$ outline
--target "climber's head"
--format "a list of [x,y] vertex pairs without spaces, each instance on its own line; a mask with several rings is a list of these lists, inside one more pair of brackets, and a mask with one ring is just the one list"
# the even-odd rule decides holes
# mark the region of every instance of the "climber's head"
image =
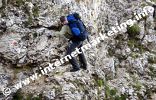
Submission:
[[61,15],[60,20],[63,25],[68,24],[68,22],[67,17],[63,16],[62,17]]

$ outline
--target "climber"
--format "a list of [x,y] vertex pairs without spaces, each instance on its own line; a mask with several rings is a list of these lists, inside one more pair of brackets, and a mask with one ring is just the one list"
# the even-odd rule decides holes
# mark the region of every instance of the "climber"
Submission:
[[[68,38],[70,42],[69,43],[67,51],[67,55],[69,55],[77,48],[81,48],[83,44],[83,41],[87,39],[88,39],[88,33],[85,26],[81,20],[81,19],[78,13],[72,13],[74,14],[70,14],[66,17],[64,16],[60,17],[60,21],[63,26],[60,32],[58,32],[52,33],[56,36],[59,35],[63,35],[67,38]],[[70,70],[70,72],[75,72],[79,70],[80,70],[80,68],[84,69],[85,71],[87,68],[87,62],[83,52],[82,51],[81,49],[82,54],[78,54],[79,59],[80,63],[79,65],[76,59],[77,58],[72,57],[72,59],[69,59],[69,61],[72,65],[73,69]]]

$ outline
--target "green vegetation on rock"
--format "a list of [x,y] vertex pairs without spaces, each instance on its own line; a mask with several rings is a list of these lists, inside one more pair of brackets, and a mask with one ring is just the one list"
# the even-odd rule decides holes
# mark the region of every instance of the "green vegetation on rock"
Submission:
[[23,95],[19,89],[13,96],[13,100],[23,100]]
[[103,100],[126,100],[127,96],[128,95],[124,94],[119,95],[117,90],[114,88],[110,88],[110,87],[106,82],[105,84],[105,97],[107,97]]
[[25,27],[31,26],[33,24],[33,20],[32,16],[28,16],[28,19],[25,23]]
[[23,0],[16,0],[16,4],[19,8],[21,5],[24,5],[25,1]]
[[33,16],[35,17],[39,17],[39,6],[38,8],[37,4],[35,4],[33,10]]
[[[125,93],[124,95],[122,94],[120,95],[117,90],[118,89],[112,88],[108,85],[108,84],[106,80],[101,79],[97,77],[96,78],[94,77],[95,80],[98,87],[98,93],[99,95],[102,91],[102,87],[105,91],[104,90],[105,94],[105,99],[103,100],[126,100],[127,96]],[[100,96],[99,99],[100,100]]]
[[135,24],[132,26],[127,28],[127,32],[129,36],[129,38],[131,38],[135,39],[137,35],[141,34],[140,33],[140,29],[139,25]]
[[98,86],[100,87],[104,86],[104,81],[102,79],[98,79],[97,82]]
[[135,59],[139,57],[139,54],[134,52],[132,52],[130,56]]
[[149,75],[152,77],[150,78],[155,78],[156,76],[156,69],[152,66],[150,66],[149,69],[150,70]]
[[148,62],[151,64],[156,64],[156,57],[152,56],[148,58]]
[[142,86],[142,84],[138,81],[136,82],[134,82],[133,87],[137,90],[135,91],[140,91]]
[[41,94],[38,96],[33,96],[33,94],[32,93],[28,94],[23,94],[19,89],[13,96],[13,100],[42,100],[42,94]]
[[148,51],[148,48],[145,47],[140,43],[141,42],[136,39],[129,39],[129,41],[127,43],[128,45],[131,49],[132,51],[134,48],[138,48],[141,54],[142,53],[146,51]]

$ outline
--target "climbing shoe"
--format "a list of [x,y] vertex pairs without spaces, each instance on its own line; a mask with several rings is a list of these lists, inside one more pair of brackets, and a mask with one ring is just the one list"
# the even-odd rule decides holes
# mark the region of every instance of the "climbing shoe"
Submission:
[[82,66],[84,65],[80,66],[82,69],[87,70],[87,66]]

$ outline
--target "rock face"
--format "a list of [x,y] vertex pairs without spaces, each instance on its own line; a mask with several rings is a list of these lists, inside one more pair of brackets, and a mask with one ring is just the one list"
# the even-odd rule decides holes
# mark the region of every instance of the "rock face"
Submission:
[[2,4],[2,0],[0,0],[0,9],[3,5]]
[[[153,14],[151,14],[137,23],[139,29],[139,34],[134,34],[137,28],[133,27],[129,28],[133,31],[127,32],[127,29],[117,33],[115,35],[104,40],[96,46],[85,52],[88,63],[88,70],[83,70],[73,73],[68,72],[68,69],[72,66],[68,63],[56,68],[49,74],[40,78],[40,80],[31,82],[30,85],[26,86],[6,97],[1,93],[4,92],[0,90],[0,99],[4,100],[8,99],[21,100],[25,99],[29,100],[33,99],[54,100],[102,100],[106,99],[111,100],[146,100],[155,98],[156,90],[156,43],[155,18],[153,18]],[[45,67],[50,63],[52,63],[58,59],[64,57],[68,43],[67,39],[60,37],[53,37],[54,30],[49,30],[45,28],[53,25],[57,25],[60,16],[75,12],[79,12],[90,33],[90,39],[96,39],[100,33],[104,34],[109,31],[111,27],[118,25],[133,17],[134,12],[138,12],[142,8],[149,4],[142,0],[4,0],[0,0],[0,70],[0,88],[9,87],[14,85],[18,82],[30,76],[34,73],[39,71],[39,67]],[[47,37],[52,34],[52,39]],[[84,44],[88,42],[85,41]]]

